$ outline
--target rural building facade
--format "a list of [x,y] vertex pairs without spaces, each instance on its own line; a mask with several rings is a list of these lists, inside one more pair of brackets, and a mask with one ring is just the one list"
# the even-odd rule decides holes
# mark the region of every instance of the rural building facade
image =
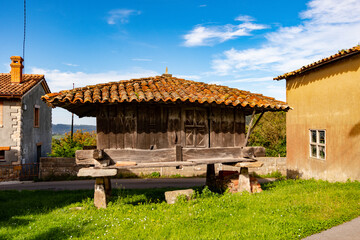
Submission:
[[78,176],[90,176],[96,178],[95,185],[94,204],[99,208],[104,208],[111,191],[111,183],[109,177],[116,175],[119,168],[129,170],[136,168],[169,167],[180,168],[184,166],[194,166],[207,163],[206,184],[211,187],[215,185],[215,163],[229,164],[240,168],[239,182],[238,187],[239,191],[251,191],[248,169],[249,165],[254,166],[257,156],[264,156],[265,152],[264,148],[256,148],[246,147],[249,133],[245,137],[245,116],[252,114],[252,120],[256,113],[262,113],[266,111],[286,111],[290,108],[283,102],[257,94],[223,86],[213,85],[176,78],[166,73],[161,76],[102,84],[47,94],[41,98],[54,106],[60,106],[80,116],[92,116],[97,118],[97,150],[80,150],[76,152],[76,158],[77,164],[94,165],[94,167],[83,168],[79,170]]
[[0,165],[8,165],[37,163],[41,157],[51,152],[51,107],[48,107],[41,99],[42,95],[50,93],[49,88],[45,80],[44,75],[30,74],[22,74],[23,67],[22,63],[23,59],[14,55],[11,59],[11,73],[0,73]]
[[287,113],[287,165],[289,176],[294,177],[312,178],[333,181],[360,180],[360,109],[358,105],[360,101],[360,45],[350,49],[340,51],[336,54],[296,70],[274,78],[276,80],[286,79],[286,86],[287,102],[293,109]]

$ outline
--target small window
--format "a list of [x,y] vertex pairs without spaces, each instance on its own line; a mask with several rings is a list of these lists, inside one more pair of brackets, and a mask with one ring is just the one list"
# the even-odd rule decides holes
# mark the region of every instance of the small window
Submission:
[[40,111],[40,107],[36,105],[34,107],[34,127],[39,127]]
[[310,157],[315,158],[321,159],[325,160],[326,156],[326,131],[324,130],[310,130]]
[[5,151],[4,150],[0,150],[0,161],[5,160]]

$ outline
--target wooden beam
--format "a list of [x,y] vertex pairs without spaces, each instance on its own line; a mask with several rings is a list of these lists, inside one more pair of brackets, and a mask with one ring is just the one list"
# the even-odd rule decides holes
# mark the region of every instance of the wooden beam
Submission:
[[115,176],[117,173],[117,169],[113,169],[97,168],[99,169],[93,168],[81,168],[78,173],[77,176],[80,177],[90,176],[91,177],[104,177]]
[[249,137],[252,132],[262,117],[264,113],[264,111],[262,111],[259,117],[256,121],[254,125],[252,127],[252,123],[255,117],[255,114],[256,110],[254,109],[251,120],[249,124],[247,133],[244,145],[246,148],[248,141]]

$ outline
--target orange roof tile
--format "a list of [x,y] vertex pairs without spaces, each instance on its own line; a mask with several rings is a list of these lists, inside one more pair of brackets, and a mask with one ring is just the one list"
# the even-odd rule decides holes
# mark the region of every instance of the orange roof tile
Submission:
[[58,93],[52,93],[42,96],[43,100],[55,106],[63,107],[67,109],[72,109],[71,105],[76,105],[88,103],[111,103],[134,102],[196,102],[201,104],[206,103],[211,103],[222,104],[230,106],[236,106],[265,109],[276,111],[285,111],[290,108],[285,102],[279,101],[273,98],[264,96],[260,94],[255,94],[250,92],[228,87],[181,79],[173,77],[169,74],[165,74],[160,76],[122,81],[96,85],[62,91]]
[[[15,83],[11,83],[11,74],[9,73],[0,73],[0,98],[4,98],[4,97],[8,98],[17,97],[17,98],[22,96],[34,86],[38,83],[44,79],[44,75],[32,74],[23,74],[23,82],[20,84]],[[46,92],[46,93],[50,93],[50,91],[45,81],[44,81],[44,85],[43,85]]]
[[297,70],[290,72],[284,74],[274,78],[274,80],[277,80],[286,79],[293,76],[301,74],[305,72],[316,68],[328,63],[342,59],[342,58],[351,56],[360,53],[360,45],[358,45],[354,47],[346,50],[342,50],[337,53],[326,58],[324,58],[316,62],[307,65]]

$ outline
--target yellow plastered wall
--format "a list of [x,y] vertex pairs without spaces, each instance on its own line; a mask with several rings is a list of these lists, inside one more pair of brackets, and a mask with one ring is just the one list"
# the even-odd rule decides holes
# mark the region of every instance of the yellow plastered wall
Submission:
[[[287,112],[287,162],[288,174],[293,177],[312,178],[333,181],[360,180],[360,56],[358,55],[337,61],[307,72],[306,74],[288,79],[286,84],[287,102],[294,109]],[[326,129],[326,159],[322,160],[310,157],[309,129]]]

